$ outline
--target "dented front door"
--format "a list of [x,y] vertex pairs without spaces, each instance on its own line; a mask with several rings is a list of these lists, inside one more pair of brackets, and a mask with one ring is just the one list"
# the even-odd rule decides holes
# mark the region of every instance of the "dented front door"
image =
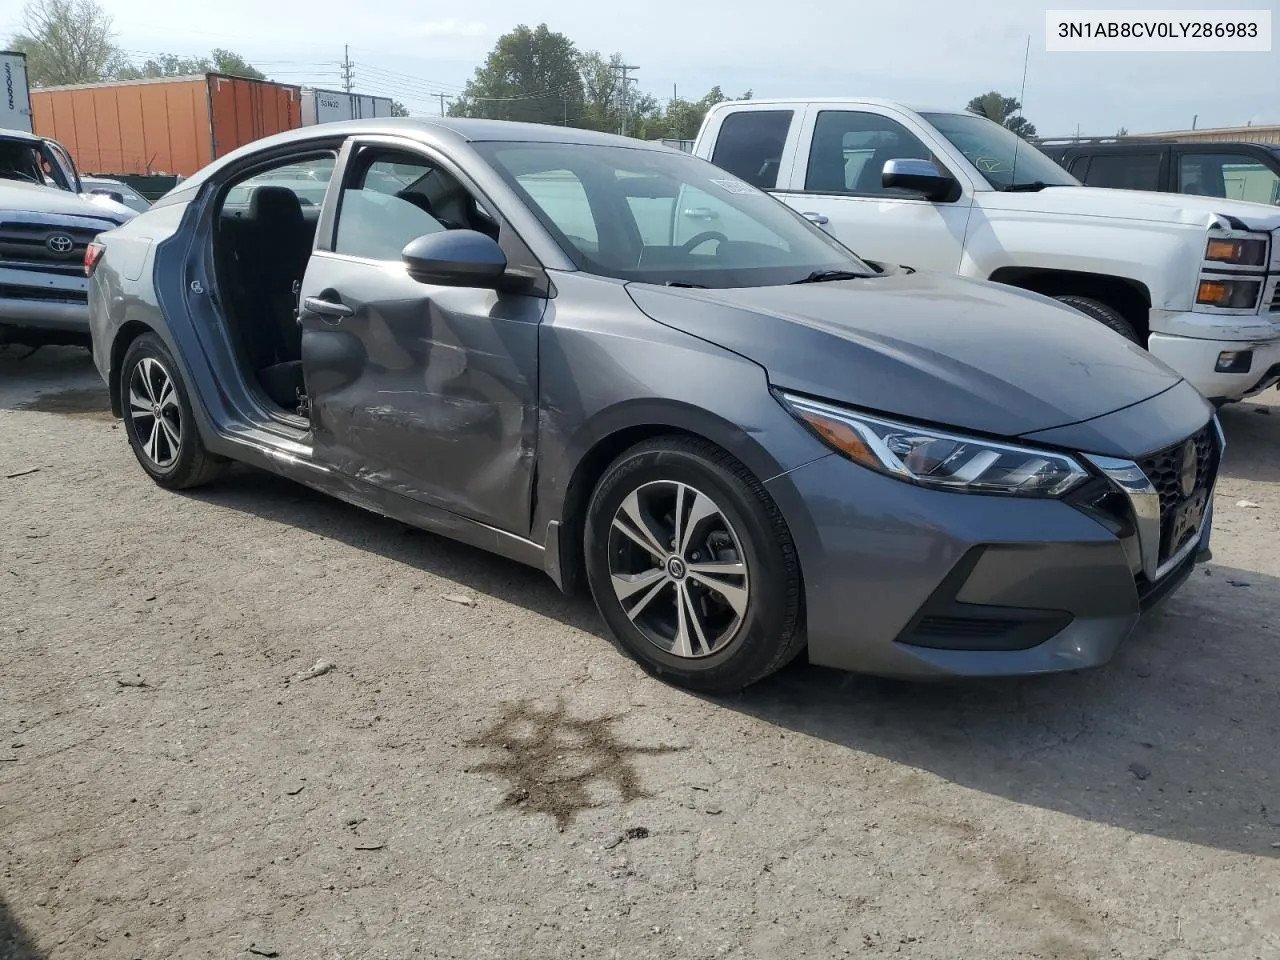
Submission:
[[546,299],[477,289],[424,285],[409,278],[401,265],[360,260],[320,250],[313,254],[300,290],[303,364],[317,459],[350,476],[521,536],[528,534],[537,420],[537,334]]

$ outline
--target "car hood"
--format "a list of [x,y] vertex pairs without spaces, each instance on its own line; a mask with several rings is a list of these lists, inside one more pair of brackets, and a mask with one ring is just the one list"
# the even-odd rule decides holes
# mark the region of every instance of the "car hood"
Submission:
[[1265,204],[1193,195],[1088,187],[1049,187],[1037,192],[1010,193],[992,192],[980,195],[983,208],[1046,214],[1067,214],[1110,217],[1151,222],[1209,225],[1217,218],[1231,218],[1243,222],[1250,230],[1269,231],[1280,228],[1280,208]]
[[785,286],[707,290],[628,284],[635,304],[652,319],[730,350],[761,364],[774,386],[868,410],[1000,436],[1015,436],[1085,421],[1146,400],[1175,386],[1182,378],[1150,354],[1086,316],[1039,295],[993,284],[929,274],[893,271],[868,279]]
[[54,187],[10,181],[0,179],[0,206],[2,210],[90,217],[111,222],[118,225],[132,218],[120,212],[122,208],[108,200],[109,205],[92,202],[76,194]]

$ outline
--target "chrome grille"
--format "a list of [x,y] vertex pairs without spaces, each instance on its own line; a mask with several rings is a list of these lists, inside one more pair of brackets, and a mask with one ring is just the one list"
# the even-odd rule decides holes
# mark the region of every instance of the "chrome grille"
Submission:
[[[1212,423],[1189,438],[1139,460],[1138,464],[1158,494],[1160,507],[1160,539],[1159,562],[1163,563],[1178,553],[1198,532],[1207,508],[1210,491],[1216,478],[1219,455]],[[1184,477],[1190,481],[1190,469],[1183,475],[1187,459],[1193,457],[1195,474],[1189,493],[1183,487]],[[1189,453],[1188,444],[1193,448]]]
[[1280,279],[1274,283],[1272,296],[1268,308],[1269,312],[1280,312]]
[[[20,262],[83,263],[86,247],[97,235],[113,225],[107,224],[92,226],[66,226],[16,221],[0,222],[0,259]],[[72,246],[64,251],[56,251],[50,247],[49,239],[56,236],[64,236],[70,238]]]

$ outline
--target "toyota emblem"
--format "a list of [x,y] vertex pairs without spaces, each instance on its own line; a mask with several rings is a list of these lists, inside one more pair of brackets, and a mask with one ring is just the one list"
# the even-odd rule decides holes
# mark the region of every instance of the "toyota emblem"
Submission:
[[1195,442],[1189,440],[1184,446],[1181,453],[1181,463],[1179,477],[1180,492],[1184,498],[1189,498],[1195,491],[1198,478],[1198,454]]
[[49,236],[46,241],[46,246],[49,251],[58,255],[66,255],[72,252],[74,248],[74,239],[68,235],[59,233]]

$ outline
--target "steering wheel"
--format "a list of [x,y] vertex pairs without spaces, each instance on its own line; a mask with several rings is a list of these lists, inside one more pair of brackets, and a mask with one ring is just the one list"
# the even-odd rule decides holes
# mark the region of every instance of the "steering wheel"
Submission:
[[682,253],[690,253],[702,244],[711,240],[717,240],[721,243],[728,242],[728,238],[721,232],[712,230],[708,230],[697,234],[681,245],[680,249]]
[[5,175],[18,179],[24,182],[28,182],[38,184],[42,183],[43,181],[25,171],[15,169],[5,170]]

